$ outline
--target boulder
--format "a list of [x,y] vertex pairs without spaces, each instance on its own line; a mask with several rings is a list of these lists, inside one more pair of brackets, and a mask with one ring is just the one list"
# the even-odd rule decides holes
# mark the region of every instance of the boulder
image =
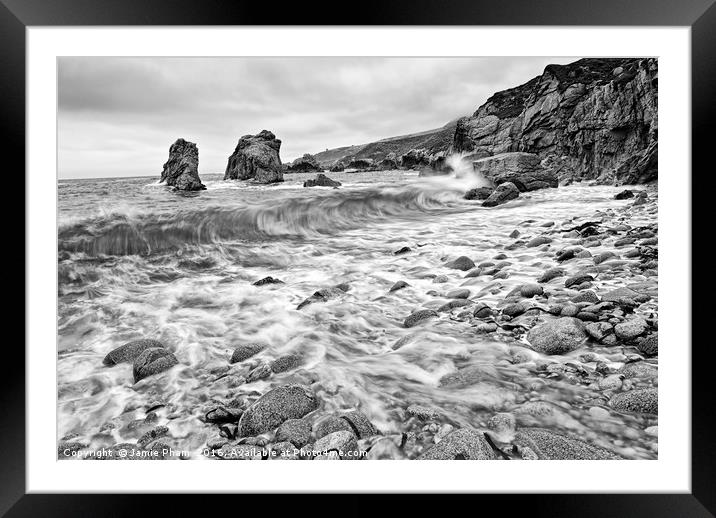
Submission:
[[533,191],[544,188],[558,187],[558,179],[556,175],[542,166],[540,157],[536,154],[521,152],[508,152],[474,161],[473,170],[498,186],[507,182],[511,183],[521,192]]
[[417,460],[494,460],[495,456],[494,452],[482,433],[473,429],[458,429],[448,434],[437,444],[419,456]]
[[658,392],[656,388],[648,388],[644,389],[637,389],[617,394],[611,398],[610,405],[616,410],[623,412],[649,414],[654,415],[658,415]]
[[312,154],[304,154],[302,157],[295,159],[292,163],[287,166],[286,171],[288,173],[298,173],[319,172],[324,170]]
[[489,197],[495,189],[491,187],[478,187],[468,190],[464,196],[464,199],[469,200],[485,200],[489,198]]
[[163,348],[151,348],[145,350],[134,360],[133,367],[133,375],[135,383],[149,376],[163,372],[178,364],[176,357],[169,351]]
[[464,271],[467,271],[475,267],[475,263],[469,258],[465,256],[461,256],[456,259],[445,264],[444,266],[447,268],[456,269]]
[[337,187],[342,185],[341,182],[332,179],[321,173],[319,173],[315,179],[310,179],[305,181],[303,185],[305,187],[314,187],[318,186],[323,187]]
[[169,147],[169,158],[163,167],[160,182],[173,187],[178,190],[187,191],[196,191],[206,189],[199,178],[198,169],[198,149],[195,143],[189,142],[181,138]]
[[637,346],[640,352],[647,357],[656,356],[658,355],[658,333],[653,333],[655,334],[650,335],[639,342]]
[[289,419],[300,419],[318,408],[319,400],[310,388],[302,385],[292,384],[277,387],[265,394],[247,408],[239,421],[239,437],[252,437],[275,429]]
[[229,158],[224,176],[224,180],[234,179],[245,180],[251,179],[259,183],[274,183],[283,181],[283,169],[279,155],[281,141],[275,138],[274,134],[266,129],[255,135],[246,135],[241,137],[233,153]]
[[164,348],[164,345],[160,341],[149,339],[142,339],[127,343],[113,350],[104,357],[103,362],[104,365],[113,365],[125,362],[132,362],[143,352],[148,349],[155,348]]
[[533,349],[544,354],[565,354],[580,347],[587,338],[583,323],[578,319],[571,317],[564,317],[537,325],[528,332],[527,339]]
[[507,202],[518,197],[520,192],[514,184],[510,182],[506,182],[500,184],[481,205],[484,207],[493,207]]
[[404,327],[409,328],[413,327],[421,322],[430,318],[438,316],[437,312],[433,310],[429,310],[419,310],[413,313],[407,317],[404,321]]
[[542,428],[521,428],[515,434],[513,443],[517,445],[519,450],[528,449],[536,454],[539,459],[544,460],[620,460],[620,456],[604,448],[591,445],[581,440]]
[[310,423],[304,419],[288,419],[280,425],[276,431],[275,438],[276,442],[289,442],[299,448],[303,447],[310,441],[311,429]]
[[358,443],[355,436],[352,431],[343,430],[330,433],[317,440],[314,444],[314,451],[330,453],[328,452],[336,451],[341,459],[360,459]]
[[247,344],[242,344],[236,347],[233,352],[229,363],[237,363],[245,360],[257,354],[267,347],[263,344],[255,343],[245,343]]

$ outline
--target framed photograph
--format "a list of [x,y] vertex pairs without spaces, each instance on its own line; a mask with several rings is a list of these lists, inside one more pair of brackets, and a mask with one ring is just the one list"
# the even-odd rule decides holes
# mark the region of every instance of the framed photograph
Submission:
[[603,516],[606,508],[631,516],[711,516],[716,507],[708,352],[692,345],[692,170],[705,164],[713,112],[716,14],[712,1],[607,3],[510,1],[365,5],[349,22],[334,20],[321,8],[280,10],[266,27],[262,8],[213,2],[2,1],[2,102],[7,149],[26,178],[26,330],[24,354],[18,350],[6,378],[1,512],[14,516],[124,512],[136,505],[126,493],[529,493],[549,501],[549,514]]

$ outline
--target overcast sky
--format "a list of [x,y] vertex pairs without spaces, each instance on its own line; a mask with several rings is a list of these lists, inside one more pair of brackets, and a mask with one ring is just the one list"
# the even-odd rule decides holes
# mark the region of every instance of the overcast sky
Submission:
[[315,153],[329,148],[366,143],[388,137],[437,128],[458,117],[472,113],[494,92],[522,84],[540,73],[548,63],[568,63],[578,58],[122,58],[68,57],[59,59],[58,72],[59,106],[59,178],[86,178],[116,176],[159,176],[170,145],[180,137],[198,144],[200,174],[223,172],[240,136],[270,129],[282,142],[280,156],[285,163],[305,153]]

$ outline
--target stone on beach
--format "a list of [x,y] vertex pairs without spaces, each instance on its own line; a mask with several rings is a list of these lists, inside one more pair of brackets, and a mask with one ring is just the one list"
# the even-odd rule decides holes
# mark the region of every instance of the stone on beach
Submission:
[[456,259],[445,264],[446,268],[456,269],[464,271],[467,271],[475,267],[475,263],[469,258],[465,256],[461,256]]
[[406,281],[400,280],[394,283],[389,290],[389,292],[394,292],[404,288],[410,286]]
[[641,353],[648,357],[654,356],[658,355],[658,335],[659,334],[655,333],[645,338],[638,343],[637,347]]
[[495,456],[494,452],[482,433],[473,429],[459,429],[450,433],[446,436],[437,444],[426,451],[419,456],[417,460],[453,460],[457,459],[468,460],[494,460]]
[[280,425],[276,431],[275,438],[276,442],[289,442],[299,448],[303,447],[309,442],[311,433],[311,427],[309,422],[304,419],[288,419]]
[[464,196],[465,200],[484,200],[488,199],[491,194],[495,189],[491,187],[478,187],[468,190]]
[[622,457],[604,448],[591,445],[581,440],[542,428],[521,428],[515,434],[514,443],[520,448],[527,448],[536,453],[539,459],[548,460],[618,460]]
[[113,365],[125,362],[132,362],[143,352],[148,349],[155,348],[164,348],[164,345],[159,341],[151,339],[142,339],[127,343],[113,350],[104,357],[103,362],[104,365]]
[[133,367],[133,375],[135,383],[149,376],[163,372],[178,364],[176,357],[169,351],[163,348],[151,348],[145,350],[134,360]]
[[627,341],[633,340],[644,333],[648,329],[648,325],[644,319],[637,317],[638,318],[631,319],[616,325],[614,330],[616,335],[620,340]]
[[473,170],[488,179],[498,186],[511,182],[519,191],[523,192],[546,188],[558,188],[558,178],[554,173],[544,168],[541,164],[541,158],[536,154],[521,152],[508,152],[480,159],[473,162]]
[[527,339],[533,349],[544,354],[565,354],[580,347],[587,338],[584,328],[584,324],[578,319],[570,317],[563,317],[556,320],[540,324],[531,329],[527,335]]
[[519,190],[512,182],[507,182],[498,186],[482,204],[483,207],[494,207],[505,203],[519,197]]
[[266,348],[265,344],[253,343],[245,343],[247,344],[242,344],[236,347],[233,352],[229,363],[237,363],[245,360],[257,354]]
[[622,412],[650,414],[654,415],[658,415],[658,392],[656,388],[648,388],[644,389],[637,389],[617,394],[610,399],[610,404],[614,409]]
[[263,395],[246,409],[239,422],[239,437],[250,437],[273,430],[289,419],[300,419],[318,408],[319,404],[318,398],[309,387],[296,384],[280,386]]

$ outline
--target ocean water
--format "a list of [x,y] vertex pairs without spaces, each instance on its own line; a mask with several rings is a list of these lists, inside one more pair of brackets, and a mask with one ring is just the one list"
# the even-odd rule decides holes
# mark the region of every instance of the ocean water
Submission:
[[[514,287],[533,282],[544,270],[555,265],[554,252],[575,242],[557,230],[599,217],[613,224],[647,225],[656,222],[656,205],[623,214],[624,201],[613,200],[618,187],[577,185],[527,193],[504,206],[489,209],[462,198],[465,191],[483,181],[469,174],[422,178],[410,170],[366,173],[328,173],[344,185],[339,188],[302,188],[303,181],[314,174],[287,175],[284,183],[265,187],[221,179],[221,175],[202,175],[207,191],[179,194],[146,177],[59,181],[58,245],[58,438],[74,437],[96,448],[137,439],[134,424],[154,410],[157,425],[168,425],[172,444],[197,458],[217,428],[201,421],[207,411],[236,397],[251,401],[276,386],[291,382],[310,383],[321,400],[320,415],[360,408],[386,437],[420,431],[422,426],[405,416],[409,404],[440,408],[442,423],[482,429],[496,412],[513,412],[520,425],[542,427],[574,434],[630,458],[656,458],[656,440],[644,431],[656,418],[615,413],[607,404],[610,393],[599,387],[594,365],[601,361],[616,370],[627,361],[628,349],[593,345],[563,356],[547,357],[528,349],[519,327],[481,334],[459,307],[417,327],[405,328],[402,321],[415,310],[442,307],[450,290],[469,288],[471,301],[498,307]],[[104,367],[101,359],[114,348],[139,338],[160,339],[176,356],[180,365],[134,384],[131,364]],[[477,263],[505,254],[507,278],[465,277],[465,272],[444,267],[446,262],[466,254]],[[242,382],[250,368],[288,354],[300,356],[300,367],[250,383]],[[622,267],[598,277],[598,290],[654,280],[637,274],[627,259]],[[314,291],[347,282],[352,288],[342,296],[296,309]],[[265,351],[241,364],[228,365],[234,347],[247,341],[266,344]],[[547,233],[554,239],[552,246],[508,249],[516,228],[524,239]],[[445,384],[441,379],[457,372],[473,372],[467,384]],[[590,257],[562,265],[570,271],[593,264]],[[556,295],[564,290],[562,277],[544,286]],[[251,283],[270,275],[284,282],[256,287]],[[389,294],[389,287],[403,279],[411,286]],[[533,323],[542,314],[520,317],[512,323]],[[539,362],[561,366],[546,371]],[[613,247],[591,248],[593,255]],[[592,373],[584,380],[574,371]],[[410,253],[393,254],[406,245]],[[546,308],[547,299],[533,301]],[[421,445],[407,456],[418,455]]]

